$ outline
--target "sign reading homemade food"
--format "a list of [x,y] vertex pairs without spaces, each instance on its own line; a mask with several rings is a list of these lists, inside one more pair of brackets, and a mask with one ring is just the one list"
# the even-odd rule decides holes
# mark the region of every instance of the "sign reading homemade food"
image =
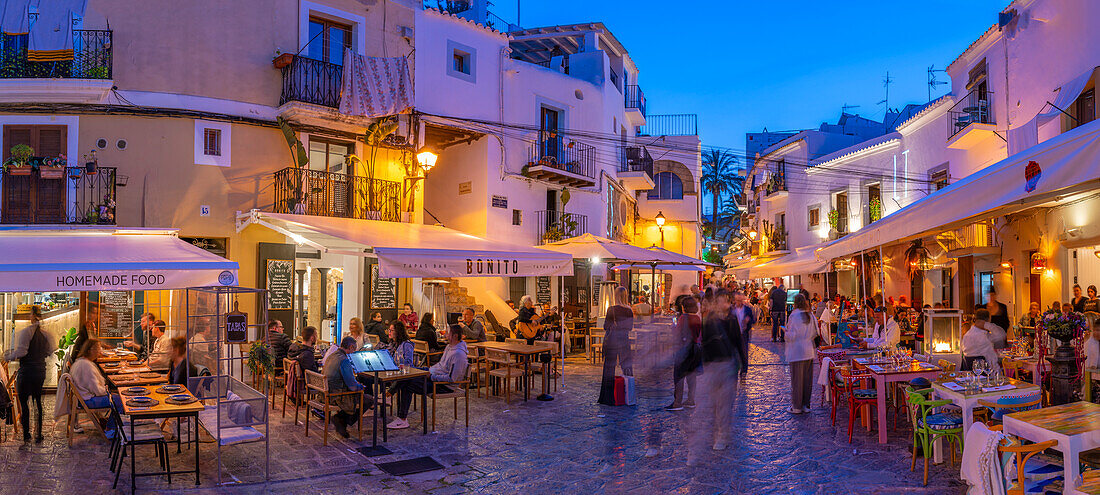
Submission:
[[376,264],[371,264],[371,289],[370,300],[372,309],[396,309],[396,279],[383,277],[379,276],[379,266]]
[[268,295],[268,310],[288,310],[293,309],[293,281],[294,277],[293,266],[293,260],[273,259],[267,259],[266,279]]
[[80,291],[105,290],[154,290],[216,285],[233,285],[236,281],[235,271],[214,269],[208,270],[141,270],[69,272],[47,271],[5,271],[0,278],[0,285],[7,291]]

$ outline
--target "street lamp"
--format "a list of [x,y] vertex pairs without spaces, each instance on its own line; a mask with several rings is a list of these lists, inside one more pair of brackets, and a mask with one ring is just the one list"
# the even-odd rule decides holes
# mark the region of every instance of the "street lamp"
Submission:
[[416,156],[417,161],[424,173],[427,173],[435,165],[438,158],[438,155],[430,150],[430,149],[426,147],[421,149],[421,150]]
[[751,240],[755,240],[756,239],[758,234],[756,230],[750,230],[748,233],[748,235]]
[[661,211],[659,211],[655,218],[655,222],[658,226],[661,238],[661,247],[664,248],[664,240],[663,227],[666,221],[665,217]]

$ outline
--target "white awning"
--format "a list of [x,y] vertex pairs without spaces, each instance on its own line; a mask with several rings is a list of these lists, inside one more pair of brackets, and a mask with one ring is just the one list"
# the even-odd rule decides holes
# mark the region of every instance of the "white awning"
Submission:
[[0,229],[0,252],[6,253],[0,260],[0,292],[34,291],[139,290],[175,289],[201,286],[236,285],[238,264],[180,240],[174,230],[154,229],[107,229],[99,227],[19,227]]
[[996,216],[1005,215],[1100,187],[1100,119],[1069,131],[1007,158],[960,180],[818,250],[817,259],[826,260],[845,256],[881,245],[900,242],[932,233],[953,229]]
[[572,258],[585,259],[594,259],[632,263],[666,263],[670,262],[663,259],[661,253],[610,239],[586,233],[581,235],[546,244],[539,248],[546,250],[569,254]]
[[493,241],[441,226],[303,215],[269,213],[253,210],[238,216],[239,229],[251,224],[261,225],[290,237],[296,243],[309,245],[323,252],[378,258],[380,277],[395,278],[530,276],[572,275],[572,258],[567,255],[532,247]]
[[652,270],[663,271],[686,271],[701,272],[706,270],[706,267],[699,265],[675,264],[677,265],[661,264],[654,265],[640,264],[617,264],[612,266],[612,270],[618,271],[623,270],[637,270],[644,272]]
[[738,280],[747,280],[751,279],[750,272],[752,268],[776,259],[775,257],[768,257],[766,258],[756,258],[751,260],[729,268],[726,273],[731,275]]
[[796,249],[796,252],[749,268],[750,279],[762,279],[825,272],[828,265],[828,261],[818,260],[815,256],[815,250],[823,245],[815,245]]

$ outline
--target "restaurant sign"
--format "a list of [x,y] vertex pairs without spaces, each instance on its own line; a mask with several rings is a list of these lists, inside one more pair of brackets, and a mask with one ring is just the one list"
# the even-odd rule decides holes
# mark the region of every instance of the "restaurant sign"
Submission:
[[215,269],[179,270],[159,270],[61,271],[48,270],[36,271],[10,271],[0,272],[0,286],[6,291],[74,291],[119,290],[125,291],[173,289],[204,286],[232,285],[236,284],[236,271]]

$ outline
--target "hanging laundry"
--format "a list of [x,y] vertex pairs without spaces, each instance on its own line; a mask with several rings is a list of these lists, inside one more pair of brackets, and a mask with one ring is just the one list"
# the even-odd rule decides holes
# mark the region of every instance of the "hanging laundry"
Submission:
[[344,114],[371,117],[379,117],[410,112],[413,105],[413,91],[407,57],[384,58],[380,57],[366,57],[345,49],[341,97],[339,111]]

